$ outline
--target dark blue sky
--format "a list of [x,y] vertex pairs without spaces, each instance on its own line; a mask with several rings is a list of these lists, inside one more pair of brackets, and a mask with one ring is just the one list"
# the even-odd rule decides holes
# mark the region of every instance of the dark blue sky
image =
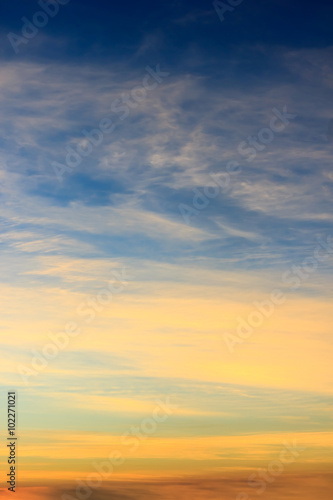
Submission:
[[[157,48],[160,55],[168,64],[176,64],[186,50],[194,44],[209,56],[218,58],[222,61],[236,46],[260,44],[290,48],[323,48],[331,45],[332,41],[331,25],[333,10],[333,3],[323,0],[314,3],[309,1],[269,0],[269,2],[262,0],[253,1],[245,0],[231,12],[226,12],[223,27],[213,7],[213,3],[201,0],[191,1],[175,1],[160,3],[145,0],[139,3],[130,1],[113,4],[107,1],[98,0],[92,4],[89,0],[70,0],[67,5],[63,5],[55,18],[49,22],[45,30],[46,34],[51,37],[64,38],[68,43],[65,50],[58,47],[58,50],[49,45],[37,50],[29,49],[22,57],[49,57],[63,59],[94,58],[96,62],[101,59],[112,60],[119,57],[133,58],[135,49],[148,34],[160,35],[165,42]],[[33,16],[40,8],[37,2],[18,0],[14,2],[9,2],[1,4],[2,36],[8,31],[19,33],[22,26],[21,17],[25,16],[31,20]],[[11,54],[3,40],[2,51],[10,58]]]

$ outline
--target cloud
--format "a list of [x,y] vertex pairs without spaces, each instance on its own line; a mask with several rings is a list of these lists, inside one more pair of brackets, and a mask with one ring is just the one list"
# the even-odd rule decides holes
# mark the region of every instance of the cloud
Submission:
[[[174,478],[159,488],[155,484],[111,486],[97,493],[95,497],[157,498],[219,498],[223,490],[234,499],[246,478],[224,483],[193,478],[193,474],[212,474],[264,466],[283,438],[297,435],[312,448],[302,463],[303,472],[314,465],[325,470],[331,446],[331,363],[330,262],[320,267],[298,291],[286,290],[287,302],[231,357],[223,341],[223,333],[235,331],[239,317],[248,317],[255,302],[265,301],[272,290],[281,286],[281,274],[313,254],[316,236],[332,234],[331,200],[332,196],[331,144],[326,139],[331,93],[331,47],[312,50],[268,46],[261,43],[225,47],[223,60],[192,42],[177,52],[177,65],[157,58],[166,40],[157,32],[141,35],[132,58],[84,58],[79,62],[57,57],[52,64],[36,56],[4,61],[0,85],[3,115],[0,119],[0,152],[2,313],[1,340],[3,387],[15,383],[22,393],[26,435],[24,481],[73,480],[73,473],[91,471],[87,459],[105,456],[106,448],[148,411],[157,396],[174,394],[180,408],[166,428],[161,430],[122,474],[127,478],[189,475],[188,484]],[[25,388],[16,368],[20,362],[30,367],[32,359],[50,340],[48,333],[62,331],[68,321],[78,321],[83,332]],[[52,168],[52,161],[64,162],[68,146],[75,149],[83,138],[83,129],[93,129],[107,116],[118,123],[114,131],[59,184]],[[77,312],[78,305],[99,293],[115,268],[124,267],[134,271],[128,287],[89,324]],[[180,202],[193,207],[194,188],[202,192],[211,182],[210,174],[224,172],[229,161],[238,161],[243,171],[187,225],[179,212]],[[239,150],[239,145],[269,126],[274,108],[284,109],[298,116],[250,161]],[[171,74],[139,104],[133,103],[125,121],[110,105],[142,82],[147,64]],[[210,16],[195,10],[173,16],[173,25],[183,31],[211,21]],[[303,484],[315,485],[302,476],[273,489],[271,498],[303,497]],[[28,498],[58,495],[57,490],[24,492]],[[41,36],[34,47],[47,46],[52,38]],[[62,462],[64,447],[72,457]],[[62,39],[55,49],[68,46]]]

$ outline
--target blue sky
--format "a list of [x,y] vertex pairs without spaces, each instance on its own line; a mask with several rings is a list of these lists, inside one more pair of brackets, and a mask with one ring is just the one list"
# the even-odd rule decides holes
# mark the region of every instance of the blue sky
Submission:
[[[331,171],[331,145],[326,136],[330,115],[331,86],[330,82],[331,34],[328,28],[331,6],[323,1],[315,7],[311,3],[263,2],[256,6],[244,1],[221,22],[211,5],[204,2],[174,2],[159,7],[152,3],[118,5],[113,11],[107,3],[99,2],[92,10],[88,2],[73,2],[61,7],[59,12],[16,56],[5,35],[7,31],[20,32],[23,23],[17,13],[32,17],[36,10],[35,5],[5,5],[2,50],[4,74],[2,108],[5,116],[1,125],[4,168],[10,175],[4,201],[14,184],[30,223],[22,218],[19,225],[22,231],[32,224],[38,229],[37,214],[29,214],[28,201],[41,208],[49,207],[54,214],[47,231],[59,234],[59,224],[66,206],[74,218],[71,207],[135,210],[139,217],[151,214],[162,220],[172,221],[177,241],[168,246],[164,234],[157,234],[153,228],[136,226],[120,235],[113,232],[114,254],[159,260],[163,254],[169,259],[206,257],[219,260],[237,258],[244,267],[244,249],[250,266],[287,265],[296,255],[306,255],[316,235],[329,233],[331,225],[330,205],[332,184]],[[115,118],[116,128],[61,185],[56,181],[51,163],[65,159],[66,147],[79,141],[83,127],[91,131],[105,117]],[[194,188],[202,188],[209,183],[209,173],[224,171],[229,160],[241,163],[242,173],[233,180],[229,190],[216,198],[192,222],[192,230],[182,227],[184,222],[179,211],[179,203],[191,204]],[[122,122],[110,108],[112,102],[141,82],[147,65],[157,66],[171,74]],[[236,152],[239,144],[269,124],[274,107],[282,110],[283,105],[298,117],[249,163]],[[84,245],[94,245],[94,251],[109,256],[109,235],[76,230],[75,237]],[[68,221],[61,231],[64,238],[73,237],[73,225]]]

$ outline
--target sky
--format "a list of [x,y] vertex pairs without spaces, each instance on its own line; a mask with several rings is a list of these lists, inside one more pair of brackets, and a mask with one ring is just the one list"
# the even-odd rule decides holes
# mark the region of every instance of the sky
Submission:
[[[184,1],[111,3],[103,0],[15,1],[0,6],[0,108],[0,254],[1,319],[0,332],[1,446],[0,493],[6,498],[7,451],[5,447],[7,391],[17,391],[18,447],[17,500],[94,498],[137,499],[249,500],[260,495],[267,500],[332,498],[332,292],[333,220],[332,212],[333,92],[333,3],[277,0]],[[281,459],[288,445],[294,452],[286,463]]]

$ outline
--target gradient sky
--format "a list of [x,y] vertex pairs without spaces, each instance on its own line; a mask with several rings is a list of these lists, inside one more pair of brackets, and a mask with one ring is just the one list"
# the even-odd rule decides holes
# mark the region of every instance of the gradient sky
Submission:
[[[127,461],[116,469],[113,479],[132,483],[104,484],[95,498],[136,499],[160,498],[234,499],[247,489],[247,476],[277,457],[288,440],[306,448],[265,493],[267,499],[313,498],[332,498],[332,448],[332,251],[311,270],[319,240],[333,239],[332,194],[333,4],[327,1],[244,0],[221,21],[210,1],[122,2],[71,0],[15,52],[7,34],[22,35],[23,15],[30,20],[40,8],[37,2],[18,0],[1,4],[0,146],[1,302],[0,347],[1,398],[5,406],[7,389],[18,391],[21,499],[59,498],[66,487],[70,491],[77,478],[85,479],[95,461],[105,461],[111,451],[121,449],[121,436],[153,414],[157,401],[168,397],[177,408],[133,453],[123,449]],[[246,339],[229,350],[225,335],[236,335],[239,318],[246,319],[255,309],[254,303],[267,301],[274,289],[280,289],[284,300]],[[47,366],[24,381],[21,367],[32,369],[32,360],[68,322],[75,322],[82,330]],[[68,148],[89,147],[82,130],[95,130],[103,119],[111,119],[114,127],[80,164],[57,179],[53,163],[64,164]],[[284,109],[294,117],[264,145],[260,142],[254,158],[243,152],[250,137],[262,137],[273,117]],[[193,203],[194,196],[224,176],[230,161],[239,166],[228,182],[200,211]],[[91,301],[107,288],[115,270],[129,277],[111,302],[92,313]],[[165,76],[126,110],[118,106],[158,66]],[[290,281],[305,263],[297,288]],[[7,426],[2,411],[0,423],[3,434]],[[185,206],[192,214],[189,220],[183,216]],[[1,444],[1,462],[5,462],[5,447]],[[157,480],[164,482],[155,492]]]

